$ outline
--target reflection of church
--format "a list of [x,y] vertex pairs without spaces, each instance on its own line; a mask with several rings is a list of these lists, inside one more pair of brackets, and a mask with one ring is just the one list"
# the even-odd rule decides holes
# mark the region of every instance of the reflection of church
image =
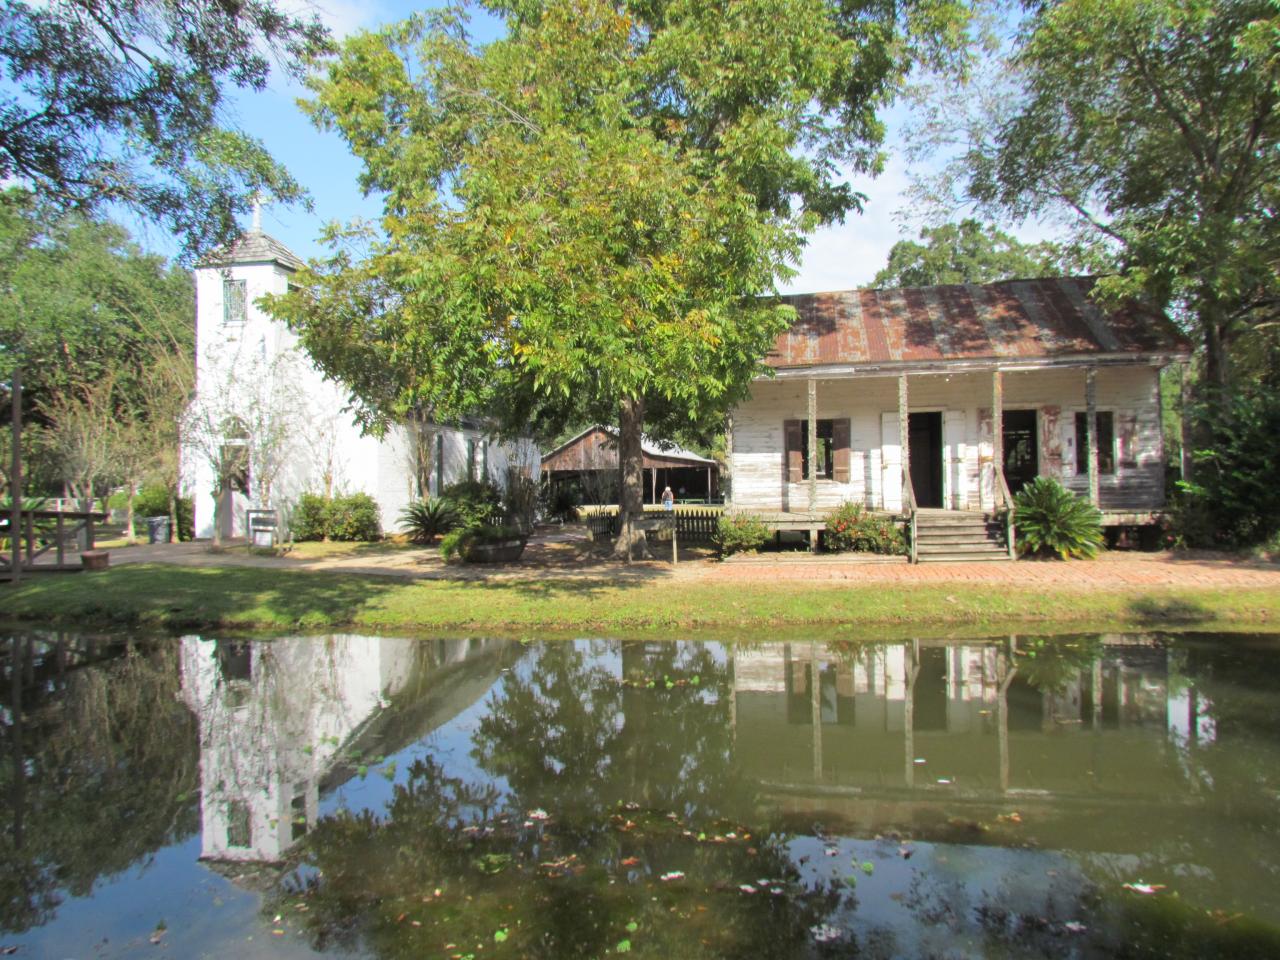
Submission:
[[[276,862],[318,820],[320,797],[354,774],[362,758],[391,753],[434,729],[480,698],[499,673],[501,644],[493,641],[465,640],[424,642],[401,638],[338,636],[323,638],[283,638],[270,641],[210,640],[189,636],[182,640],[183,696],[199,720],[202,811],[202,857],[215,860]],[[400,697],[408,701],[403,711],[388,710]]]
[[[1054,667],[1048,653],[1019,648],[1018,639],[948,645],[911,642],[867,646],[839,653],[820,643],[779,644],[735,651],[735,753],[742,768],[790,810],[837,811],[853,819],[910,819],[932,801],[1006,802],[1011,798],[1163,797],[1186,790],[1179,751],[1214,739],[1206,708],[1179,678],[1170,651],[1161,646],[1107,642],[1092,656]],[[874,808],[877,799],[895,809]]]

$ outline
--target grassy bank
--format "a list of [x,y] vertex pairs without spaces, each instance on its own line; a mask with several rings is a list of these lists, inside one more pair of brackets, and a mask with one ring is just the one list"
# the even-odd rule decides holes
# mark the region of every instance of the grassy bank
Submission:
[[36,623],[84,628],[119,626],[178,629],[324,630],[334,628],[441,634],[540,634],[683,636],[692,632],[717,637],[813,634],[900,636],[916,633],[969,635],[1133,629],[1280,630],[1280,592],[1266,589],[1025,590],[975,585],[722,584],[641,579],[626,583],[562,580],[503,582],[406,581],[392,578],[240,568],[195,568],[131,565],[96,574],[43,577],[18,586],[0,585],[1,617]]

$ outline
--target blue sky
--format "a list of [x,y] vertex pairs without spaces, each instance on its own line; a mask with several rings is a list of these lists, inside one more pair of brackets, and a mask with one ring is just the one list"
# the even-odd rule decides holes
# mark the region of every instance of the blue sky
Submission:
[[[306,91],[283,76],[274,76],[269,90],[260,94],[239,94],[232,103],[232,117],[249,133],[260,138],[311,194],[314,211],[272,205],[263,211],[263,229],[306,259],[321,254],[323,249],[317,240],[325,223],[379,215],[378,203],[361,197],[357,182],[360,167],[338,135],[317,131],[295,103]],[[852,185],[869,197],[865,214],[850,216],[845,224],[825,229],[811,237],[798,273],[786,289],[797,293],[850,288],[869,281],[884,266],[891,245],[906,235],[893,216],[902,204],[909,174],[892,138],[903,116],[897,108],[887,115],[890,124],[889,163],[879,178],[855,178]],[[331,29],[339,36],[402,19],[422,5],[400,0],[320,0],[314,5]],[[140,242],[153,249],[172,253],[172,243],[151,228],[131,225],[141,233]]]

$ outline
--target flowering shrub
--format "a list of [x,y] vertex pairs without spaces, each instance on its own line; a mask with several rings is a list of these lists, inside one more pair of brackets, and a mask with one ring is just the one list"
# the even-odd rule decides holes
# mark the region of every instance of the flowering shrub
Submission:
[[900,526],[892,517],[870,513],[860,503],[846,502],[831,512],[826,518],[825,543],[826,549],[834,552],[851,551],[898,555],[907,554],[906,539]]
[[741,514],[723,514],[718,519],[715,540],[721,554],[727,556],[739,552],[755,552],[770,539],[771,533],[765,524],[757,518]]

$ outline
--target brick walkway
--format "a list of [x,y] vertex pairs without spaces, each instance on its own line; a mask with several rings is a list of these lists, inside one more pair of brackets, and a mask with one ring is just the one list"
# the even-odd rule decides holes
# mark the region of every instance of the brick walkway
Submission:
[[967,583],[1047,589],[1061,588],[1102,590],[1132,587],[1280,588],[1280,564],[1247,560],[1215,553],[1108,553],[1093,561],[1040,561],[910,564],[898,558],[868,562],[831,556],[814,560],[803,554],[780,555],[775,562],[763,556],[740,561],[723,562],[694,558],[675,567],[659,561],[627,565],[586,555],[582,543],[560,533],[531,543],[524,562],[511,565],[445,565],[434,548],[364,553],[356,555],[311,558],[251,556],[242,548],[212,553],[204,543],[145,545],[111,551],[112,566],[149,561],[201,567],[234,566],[430,579],[488,581],[566,579],[623,582],[672,579],[686,582],[731,583],[846,581],[852,583],[932,584]]

